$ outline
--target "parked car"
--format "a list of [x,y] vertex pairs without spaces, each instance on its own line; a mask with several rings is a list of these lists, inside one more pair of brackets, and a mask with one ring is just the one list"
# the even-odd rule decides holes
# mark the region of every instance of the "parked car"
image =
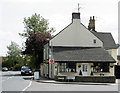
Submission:
[[30,67],[28,66],[22,66],[21,69],[21,75],[33,75],[33,73]]
[[8,68],[7,67],[3,67],[2,70],[3,71],[8,71]]

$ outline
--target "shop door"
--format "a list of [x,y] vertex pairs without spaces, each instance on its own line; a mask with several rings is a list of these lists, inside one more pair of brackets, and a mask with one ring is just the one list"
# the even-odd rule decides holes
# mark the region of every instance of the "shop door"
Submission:
[[82,76],[88,76],[88,64],[82,64],[82,69],[81,67],[82,71]]

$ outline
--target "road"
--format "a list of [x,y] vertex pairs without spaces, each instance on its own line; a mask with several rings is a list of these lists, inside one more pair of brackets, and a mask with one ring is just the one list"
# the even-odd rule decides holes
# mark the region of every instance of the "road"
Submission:
[[24,91],[32,81],[31,80],[31,76],[21,76],[20,72],[18,71],[10,71],[6,72],[2,72],[2,91]]
[[9,71],[7,72],[2,72],[2,91],[118,91],[118,85],[117,83],[113,84],[97,85],[90,85],[84,84],[86,85],[80,84],[62,84],[46,83],[42,83],[31,80],[31,76],[21,76],[19,71],[15,72],[13,71]]

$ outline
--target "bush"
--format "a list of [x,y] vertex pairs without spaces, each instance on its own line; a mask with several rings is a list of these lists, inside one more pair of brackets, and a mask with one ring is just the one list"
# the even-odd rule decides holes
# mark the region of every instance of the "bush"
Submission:
[[20,71],[22,66],[22,64],[16,64],[13,68],[14,71]]

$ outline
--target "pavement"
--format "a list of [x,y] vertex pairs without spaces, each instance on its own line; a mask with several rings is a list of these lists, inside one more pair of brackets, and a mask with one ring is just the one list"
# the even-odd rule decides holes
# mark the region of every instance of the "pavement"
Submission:
[[58,81],[54,80],[42,77],[38,78],[40,79],[34,79],[32,76],[32,80],[37,82],[44,83],[48,83],[61,84],[72,84],[85,85],[109,85],[118,83],[118,80],[116,78],[116,83],[99,83],[85,82],[77,82],[73,81],[73,82],[68,81],[70,82]]

